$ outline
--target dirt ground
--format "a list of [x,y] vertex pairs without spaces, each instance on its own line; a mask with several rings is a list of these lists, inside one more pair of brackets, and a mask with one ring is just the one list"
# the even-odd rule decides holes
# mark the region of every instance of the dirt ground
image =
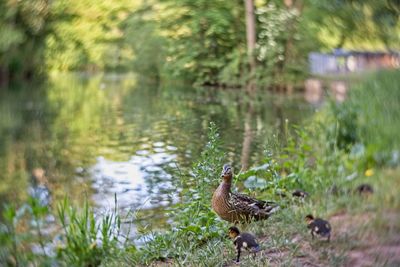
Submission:
[[[329,218],[333,230],[330,244],[324,240],[313,240],[311,238],[304,238],[299,235],[293,237],[292,242],[299,244],[298,248],[295,252],[288,250],[268,249],[261,251],[257,257],[264,258],[268,260],[259,260],[258,266],[269,266],[273,267],[277,266],[288,265],[287,259],[292,257],[289,266],[303,266],[307,267],[328,266],[360,267],[391,266],[400,266],[400,232],[387,234],[391,227],[400,227],[400,216],[397,214],[386,214],[382,220],[383,224],[378,226],[380,228],[375,230],[369,223],[376,215],[372,213],[367,213],[360,215],[351,215],[343,213],[337,214]],[[268,242],[268,238],[260,238],[260,242],[264,243]],[[239,264],[232,262],[224,266],[238,266]],[[244,261],[240,266],[248,266]],[[332,256],[338,258],[332,260]],[[329,260],[327,255],[331,255]],[[243,256],[248,257],[245,253]]]
[[[331,242],[326,242],[326,240],[312,240],[310,236],[303,237],[299,234],[292,237],[291,243],[298,244],[297,249],[264,249],[257,254],[256,260],[250,261],[250,257],[247,252],[242,252],[241,263],[237,264],[233,260],[224,262],[223,266],[265,266],[278,267],[282,266],[315,267],[337,266],[344,267],[377,267],[381,266],[396,267],[400,266],[400,223],[400,214],[394,213],[386,213],[384,218],[378,219],[378,225],[371,224],[371,221],[376,221],[376,213],[368,213],[353,215],[342,213],[335,214],[328,219],[332,226],[332,233]],[[176,262],[169,260],[165,262],[156,262],[151,266],[176,266]],[[261,244],[266,244],[270,241],[267,236],[258,238]],[[224,256],[228,257],[227,250]],[[233,247],[227,249],[233,249]]]

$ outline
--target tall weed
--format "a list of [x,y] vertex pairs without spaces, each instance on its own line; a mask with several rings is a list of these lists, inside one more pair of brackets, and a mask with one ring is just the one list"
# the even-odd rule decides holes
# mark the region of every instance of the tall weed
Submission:
[[115,211],[104,215],[101,219],[95,218],[95,213],[86,200],[81,210],[70,205],[69,201],[66,199],[58,207],[58,216],[60,220],[63,231],[61,235],[62,244],[58,247],[57,258],[68,265],[79,266],[98,266],[110,256],[116,256],[120,250],[119,243],[121,223],[121,219],[116,209],[117,205],[115,201]]

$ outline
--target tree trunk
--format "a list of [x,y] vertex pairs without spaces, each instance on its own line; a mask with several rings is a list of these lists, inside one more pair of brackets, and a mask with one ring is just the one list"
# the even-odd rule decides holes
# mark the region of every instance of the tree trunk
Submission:
[[256,32],[255,23],[254,4],[253,0],[244,0],[245,1],[246,19],[246,27],[247,47],[250,70],[250,78],[248,86],[246,87],[248,92],[253,92],[255,88],[254,77],[256,65],[256,63],[254,55],[254,51],[256,44]]

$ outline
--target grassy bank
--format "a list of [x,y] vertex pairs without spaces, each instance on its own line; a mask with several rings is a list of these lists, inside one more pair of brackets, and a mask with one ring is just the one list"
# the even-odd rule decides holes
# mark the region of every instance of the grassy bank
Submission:
[[[400,183],[399,157],[399,142],[396,138],[396,131],[400,126],[398,112],[400,76],[398,72],[383,72],[372,75],[365,81],[351,89],[348,100],[343,103],[327,103],[309,124],[289,132],[279,141],[272,139],[267,149],[264,162],[245,173],[236,176],[236,186],[250,194],[263,199],[272,199],[280,203],[283,209],[267,221],[243,225],[243,229],[255,233],[261,241],[264,248],[262,255],[254,260],[250,257],[243,259],[243,266],[310,264],[326,266],[395,264],[399,262],[399,239],[400,199],[397,195]],[[122,261],[128,265],[132,262],[136,264],[208,266],[230,265],[235,253],[231,241],[226,239],[226,231],[230,224],[218,220],[210,210],[209,203],[212,191],[219,182],[219,170],[224,159],[217,155],[220,150],[216,133],[212,129],[209,143],[199,164],[194,167],[195,172],[193,190],[186,195],[187,202],[180,205],[174,216],[174,225],[170,231],[157,236],[144,247]],[[330,244],[312,240],[304,221],[304,216],[309,213],[329,219],[334,227],[333,239]],[[302,188],[311,194],[305,202],[289,197],[279,197],[283,193],[289,195],[294,188]],[[361,196],[355,192],[355,188],[362,183],[370,183],[375,190],[374,195],[367,197]]]
[[[258,198],[277,201],[283,208],[268,220],[239,226],[243,230],[253,232],[261,242],[262,250],[255,259],[244,254],[242,258],[242,266],[384,266],[397,266],[400,262],[400,200],[398,193],[400,186],[400,141],[396,138],[400,122],[399,106],[400,100],[400,72],[393,71],[375,74],[351,89],[348,99],[343,103],[328,102],[311,121],[300,127],[287,125],[288,131],[279,140],[271,139],[265,150],[265,160],[245,173],[238,173],[235,177],[236,188]],[[170,226],[164,233],[147,232],[146,228],[138,229],[144,245],[137,247],[121,235],[121,223],[124,219],[115,210],[101,220],[96,220],[93,209],[88,206],[80,209],[64,203],[59,206],[57,218],[61,227],[56,241],[45,239],[42,231],[45,227],[47,210],[33,200],[24,207],[7,206],[3,213],[3,223],[0,229],[1,252],[0,261],[12,266],[23,266],[32,261],[34,265],[107,266],[231,266],[235,255],[232,242],[225,237],[230,224],[221,220],[211,211],[210,202],[212,193],[220,181],[219,173],[226,160],[217,128],[211,124],[208,142],[198,162],[194,164],[191,173],[179,173],[192,188],[182,192],[182,202],[169,210]],[[312,239],[304,221],[304,216],[310,213],[328,219],[333,227],[333,235],[330,243]],[[370,183],[375,192],[369,196],[358,195],[354,188],[363,183]],[[290,192],[297,187],[309,192],[310,196],[303,201],[291,197]],[[55,252],[46,251],[46,244],[58,242]],[[32,253],[31,242],[38,244],[39,252]],[[23,223],[23,218],[29,218],[30,224]]]

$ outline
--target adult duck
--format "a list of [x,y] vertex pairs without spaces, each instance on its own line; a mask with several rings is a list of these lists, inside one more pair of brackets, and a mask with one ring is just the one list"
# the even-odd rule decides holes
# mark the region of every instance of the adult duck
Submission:
[[231,192],[231,188],[233,175],[232,167],[228,164],[224,164],[221,176],[222,177],[222,181],[219,186],[214,192],[212,199],[212,207],[221,219],[234,223],[243,222],[247,222],[252,219],[259,220],[267,219],[278,207],[274,202],[269,202],[253,198],[247,195],[234,192]]

